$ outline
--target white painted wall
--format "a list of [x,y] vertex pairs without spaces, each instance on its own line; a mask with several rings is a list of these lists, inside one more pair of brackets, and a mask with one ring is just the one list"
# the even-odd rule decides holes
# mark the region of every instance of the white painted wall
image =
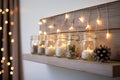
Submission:
[[[31,35],[35,35],[38,34],[39,28],[39,24],[38,26],[39,19],[43,18],[44,17],[52,16],[58,14],[64,13],[66,12],[75,10],[91,6],[105,3],[113,1],[116,1],[114,0],[20,0],[21,12],[21,17],[20,15],[21,21],[21,31],[22,53],[25,54],[27,53],[30,54],[30,39]],[[37,63],[28,61],[23,61],[24,76],[24,80],[112,80],[114,79],[112,78],[107,77],[103,76],[100,76],[83,72],[72,70],[61,68],[60,68],[53,66],[42,64]],[[113,80],[119,80],[117,78]]]

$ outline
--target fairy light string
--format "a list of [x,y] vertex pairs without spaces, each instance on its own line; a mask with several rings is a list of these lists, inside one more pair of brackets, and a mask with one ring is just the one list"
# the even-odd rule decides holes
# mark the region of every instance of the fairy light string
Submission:
[[108,41],[111,37],[111,33],[109,31],[109,14],[108,5],[106,4],[105,8],[106,6],[106,13],[107,18],[106,21],[107,19],[106,23],[107,21],[106,25],[107,23],[106,30],[106,38]]
[[[0,71],[0,75],[3,76],[1,75],[5,73],[4,67],[6,66],[8,69],[8,74],[7,72],[9,80],[12,80],[12,76],[14,73],[14,67],[12,63],[13,59],[14,60],[12,55],[13,53],[13,45],[15,41],[13,37],[14,35],[12,34],[14,30],[14,6],[10,6],[10,3],[13,4],[13,1],[11,0],[9,1],[7,1],[7,4],[5,1],[1,1],[0,3],[2,3],[2,7],[0,9],[0,17],[2,21],[0,21],[0,36],[1,34],[0,39],[1,37],[0,44],[1,44],[0,47],[0,51],[1,55],[0,56],[1,56],[0,61],[1,61],[0,66],[1,66]],[[6,32],[6,35],[3,36],[3,32]],[[6,43],[7,42],[6,48],[3,44],[4,44]],[[7,41],[4,41],[4,38],[5,36]],[[6,52],[5,50],[7,50],[7,54]]]

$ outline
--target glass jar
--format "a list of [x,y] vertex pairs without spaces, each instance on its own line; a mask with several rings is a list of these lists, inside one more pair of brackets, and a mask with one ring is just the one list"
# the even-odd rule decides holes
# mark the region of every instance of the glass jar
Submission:
[[87,60],[93,60],[94,51],[95,47],[95,33],[87,32],[88,33],[84,33],[84,40],[82,42],[82,54],[81,58]]
[[45,54],[45,45],[46,35],[41,34],[40,36],[39,34],[39,38],[38,49],[38,54],[42,55]]
[[65,57],[66,49],[67,37],[65,34],[59,34],[57,35],[56,46],[56,56],[59,57]]
[[33,54],[37,54],[38,48],[38,35],[33,35],[35,36],[31,36],[31,53]]
[[69,34],[68,37],[67,46],[66,57],[72,59],[78,57],[80,54],[80,38],[78,34]]
[[47,35],[46,41],[45,44],[46,48],[45,49],[45,55],[49,56],[53,56],[55,53],[55,35]]

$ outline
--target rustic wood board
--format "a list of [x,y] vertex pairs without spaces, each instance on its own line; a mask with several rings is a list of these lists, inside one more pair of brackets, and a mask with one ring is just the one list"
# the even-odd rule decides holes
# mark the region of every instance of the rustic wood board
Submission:
[[52,65],[59,67],[61,67],[71,69],[82,71],[83,71],[96,74],[107,76],[112,77],[120,77],[120,62],[112,62],[112,61],[108,63],[106,63],[92,62],[81,60],[76,60],[63,58],[51,57],[46,56],[42,55],[36,55],[28,54],[24,54],[23,56],[23,60],[26,60],[40,63]]

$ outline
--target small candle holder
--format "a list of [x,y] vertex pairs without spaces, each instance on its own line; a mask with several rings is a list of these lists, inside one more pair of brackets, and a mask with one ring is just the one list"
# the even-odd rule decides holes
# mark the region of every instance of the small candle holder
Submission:
[[80,38],[78,34],[69,34],[68,37],[67,46],[66,57],[70,59],[73,59],[79,56],[80,56]]
[[33,54],[37,54],[38,48],[38,35],[35,35],[31,37],[31,53]]
[[55,53],[55,35],[47,35],[47,38],[45,44],[46,48],[45,49],[45,55],[49,56],[53,56]]
[[39,41],[38,48],[38,54],[42,55],[45,54],[45,42],[46,36],[41,34],[39,37]]
[[55,51],[56,53],[56,57],[65,57],[66,51],[67,38],[68,37],[64,34],[59,34],[57,36],[56,47],[56,51]]
[[84,40],[82,42],[82,53],[81,58],[85,60],[93,60],[94,56],[95,42],[95,34],[93,33],[87,32],[89,33],[85,33],[84,36]]

